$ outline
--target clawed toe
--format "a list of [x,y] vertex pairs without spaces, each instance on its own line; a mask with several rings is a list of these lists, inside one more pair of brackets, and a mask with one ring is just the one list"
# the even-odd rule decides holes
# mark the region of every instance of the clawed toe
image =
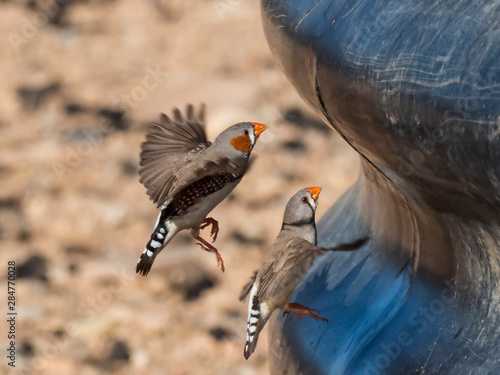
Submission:
[[320,314],[319,310],[306,307],[301,305],[297,303],[289,303],[286,310],[284,310],[283,315],[284,316],[289,313],[292,312],[296,313],[296,315],[291,316],[290,320],[291,319],[301,318],[307,316],[308,316],[316,320],[324,321],[328,322],[328,320],[315,314],[316,313]]
[[202,238],[199,236],[195,237],[195,239],[200,242],[196,242],[201,248],[201,249],[205,251],[214,253],[216,257],[217,263],[223,273],[225,270],[224,262],[220,254],[216,248],[211,245]]
[[290,320],[304,317],[308,316],[316,320],[321,321],[328,322],[328,319],[318,316],[312,313],[307,314],[305,313],[299,313],[290,317]]
[[307,316],[309,316],[314,319],[316,320],[328,322],[328,320],[327,319],[316,315],[312,313],[311,313]]
[[219,230],[213,226],[212,225],[211,235],[212,239],[212,243],[214,243],[216,241]]
[[210,251],[209,247],[208,249],[204,244],[197,242],[199,243],[195,243],[200,246],[202,250],[206,251]]
[[217,221],[215,219],[211,218],[205,218],[205,219],[201,225],[200,224],[200,229],[202,230],[206,228],[210,225],[212,225],[211,232],[210,236],[212,237],[212,243],[214,243],[216,241],[219,230],[219,226]]
[[218,266],[220,266],[222,272],[226,271],[225,270],[224,262],[222,258],[219,253],[216,253],[217,260],[218,264]]

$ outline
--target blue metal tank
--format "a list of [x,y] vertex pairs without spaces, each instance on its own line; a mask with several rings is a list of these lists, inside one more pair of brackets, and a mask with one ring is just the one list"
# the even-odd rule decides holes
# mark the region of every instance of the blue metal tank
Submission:
[[318,225],[318,244],[325,247],[367,236],[371,239],[359,252],[331,253],[320,258],[294,293],[292,301],[318,309],[330,322],[324,323],[305,318],[291,320],[276,315],[271,325],[270,352],[272,374],[403,374],[500,375],[500,8],[500,0],[483,1],[463,0],[262,0],[262,13],[264,28],[271,49],[289,79],[306,102],[359,153],[363,166],[358,181],[334,204]]

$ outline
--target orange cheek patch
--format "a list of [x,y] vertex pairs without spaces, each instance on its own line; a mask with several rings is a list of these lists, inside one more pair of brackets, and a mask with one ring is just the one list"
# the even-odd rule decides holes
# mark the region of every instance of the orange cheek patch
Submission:
[[244,135],[242,135],[232,139],[230,142],[231,146],[232,146],[236,149],[242,152],[246,152],[250,151],[251,145],[251,141],[249,137]]

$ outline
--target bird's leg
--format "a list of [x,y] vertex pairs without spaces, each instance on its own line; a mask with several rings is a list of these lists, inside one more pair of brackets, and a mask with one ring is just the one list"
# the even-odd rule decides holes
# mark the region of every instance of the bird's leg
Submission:
[[319,311],[315,309],[309,308],[308,308],[297,303],[289,303],[284,310],[283,315],[284,316],[289,313],[294,312],[298,314],[293,316],[292,315],[291,319],[295,318],[299,318],[303,317],[308,316],[316,320],[324,321],[328,322],[329,321],[325,318],[318,316],[313,313],[319,313]]
[[199,235],[194,237],[197,241],[199,241],[198,245],[204,250],[208,252],[214,252],[217,260],[218,266],[220,266],[222,273],[225,269],[223,260],[217,249],[202,238]]
[[219,228],[218,221],[213,218],[205,218],[203,222],[200,227],[201,231],[202,230],[210,225],[212,225],[211,232],[211,234],[210,234],[213,239],[212,242],[213,244],[215,242],[219,231]]

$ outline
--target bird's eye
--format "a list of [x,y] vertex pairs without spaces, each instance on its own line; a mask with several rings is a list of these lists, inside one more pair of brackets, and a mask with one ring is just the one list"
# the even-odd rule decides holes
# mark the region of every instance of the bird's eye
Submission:
[[303,197],[302,199],[302,203],[307,203],[308,201],[307,197]]
[[249,134],[248,130],[244,130],[243,133],[245,136],[248,136]]

